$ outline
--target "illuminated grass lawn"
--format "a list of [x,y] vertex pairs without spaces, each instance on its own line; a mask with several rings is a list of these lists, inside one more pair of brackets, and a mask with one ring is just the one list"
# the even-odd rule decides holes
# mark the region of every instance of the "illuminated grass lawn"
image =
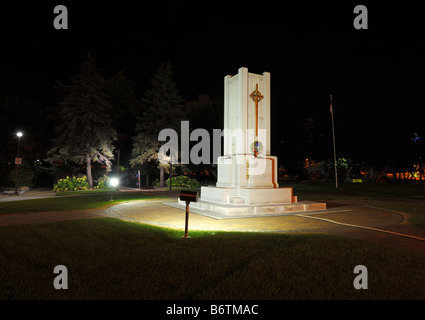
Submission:
[[[182,232],[154,227],[107,218],[69,221],[46,224],[0,227],[0,299],[7,299],[425,299],[425,257],[403,252],[357,240],[328,235],[206,232],[191,232],[191,239],[181,239]],[[65,265],[68,269],[68,290],[56,290],[53,286],[55,265]],[[353,285],[355,266],[361,264],[368,268],[368,290],[356,290]]]
[[298,195],[301,200],[323,201],[326,200],[353,200],[357,199],[370,200],[394,200],[395,198],[402,199],[424,200],[425,204],[425,190],[424,185],[418,184],[379,184],[367,183],[361,184],[345,183],[339,184],[339,188],[337,190],[334,183],[310,183],[292,182],[288,181],[280,184],[281,187],[293,187],[294,195]]
[[113,201],[110,201],[111,197],[110,192],[98,192],[84,193],[82,190],[77,192],[73,192],[63,193],[67,196],[61,196],[50,198],[46,198],[8,202],[0,202],[0,214],[30,212],[50,211],[71,210],[76,210],[91,209],[104,208],[121,202],[135,200],[149,200],[163,198],[163,196],[156,194],[146,194],[142,192],[113,192]]

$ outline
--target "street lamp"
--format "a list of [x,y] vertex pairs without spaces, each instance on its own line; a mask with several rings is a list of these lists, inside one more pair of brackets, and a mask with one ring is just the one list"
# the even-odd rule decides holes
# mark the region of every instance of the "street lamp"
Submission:
[[17,156],[15,160],[16,167],[15,176],[15,195],[18,195],[18,170],[22,160],[20,158],[20,139],[23,135],[23,133],[19,131],[20,132],[17,132],[18,141]]
[[111,178],[109,184],[110,182],[111,190],[111,194],[110,201],[113,201],[112,195],[113,193],[113,188],[117,188],[115,187],[119,184],[119,180],[116,178]]

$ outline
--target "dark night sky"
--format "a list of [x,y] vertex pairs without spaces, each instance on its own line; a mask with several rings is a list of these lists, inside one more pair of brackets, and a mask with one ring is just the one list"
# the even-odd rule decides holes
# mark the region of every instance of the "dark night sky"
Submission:
[[[301,116],[322,114],[328,116],[330,92],[335,96],[335,107],[350,109],[352,113],[377,114],[384,112],[388,101],[396,101],[404,91],[409,99],[395,107],[405,111],[409,108],[424,109],[425,65],[422,47],[424,24],[418,2],[397,4],[376,4],[349,2],[335,6],[325,2],[291,5],[274,1],[250,2],[201,2],[141,1],[136,6],[134,1],[97,2],[38,1],[29,3],[1,4],[0,90],[8,95],[37,100],[49,106],[56,103],[53,86],[55,80],[68,82],[90,50],[93,54],[102,74],[106,77],[124,69],[126,75],[135,81],[138,96],[142,97],[147,87],[149,79],[162,61],[169,59],[174,67],[174,78],[183,97],[187,100],[195,99],[198,93],[206,93],[213,97],[221,97],[223,93],[223,77],[228,74],[236,74],[239,67],[244,66],[254,73],[271,72],[272,116],[283,117],[288,111],[284,106],[295,102]],[[53,7],[58,4],[66,5],[69,13],[69,30],[55,30],[53,26]],[[358,4],[364,4],[368,7],[369,30],[353,29],[354,7]]]
[[296,86],[300,90],[322,90],[327,93],[369,81],[371,76],[387,78],[386,71],[381,68],[393,68],[392,64],[399,63],[400,55],[419,55],[418,49],[422,36],[417,8],[405,4],[401,7],[369,5],[369,30],[355,31],[352,25],[354,4],[347,4],[336,7],[323,3],[313,6],[308,3],[296,6],[273,6],[264,1],[258,12],[254,4],[240,3],[241,10],[226,2],[204,3],[196,5],[181,5],[177,2],[143,2],[136,7],[133,2],[94,2],[77,4],[69,1],[59,3],[67,5],[69,13],[69,30],[54,30],[53,25],[53,9],[57,2],[44,2],[1,6],[1,27],[2,48],[0,56],[1,86],[4,90],[21,95],[27,94],[43,100],[49,98],[51,80],[67,81],[91,49],[103,74],[112,74],[122,69],[135,81],[142,94],[152,73],[163,60],[170,59],[175,68],[175,78],[183,95],[188,98],[196,97],[197,93],[204,92],[216,95],[222,94],[223,78],[226,74],[236,74],[239,67],[244,66],[254,73],[271,72],[273,90],[283,92]]

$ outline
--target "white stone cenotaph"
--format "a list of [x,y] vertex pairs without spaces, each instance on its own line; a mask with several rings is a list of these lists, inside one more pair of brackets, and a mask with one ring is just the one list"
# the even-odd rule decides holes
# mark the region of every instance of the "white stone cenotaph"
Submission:
[[[224,155],[217,158],[217,181],[216,186],[201,187],[200,201],[190,204],[191,211],[219,218],[232,217],[292,214],[296,212],[326,209],[326,203],[322,203],[307,201],[298,202],[291,187],[279,187],[278,180],[277,157],[271,155],[270,102],[270,73],[265,72],[261,75],[249,73],[247,68],[241,67],[237,75],[224,77],[224,128],[223,132],[224,144]],[[183,201],[180,205],[184,205]]]

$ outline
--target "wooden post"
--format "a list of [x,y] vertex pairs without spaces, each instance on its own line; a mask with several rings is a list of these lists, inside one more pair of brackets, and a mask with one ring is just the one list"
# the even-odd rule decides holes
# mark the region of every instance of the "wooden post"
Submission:
[[196,202],[198,201],[198,192],[191,191],[187,190],[183,190],[179,192],[181,193],[180,194],[179,198],[181,201],[185,201],[186,207],[185,226],[185,235],[180,238],[190,238],[188,235],[188,230],[189,210],[189,206],[191,201]]
[[190,201],[186,201],[186,209],[185,226],[185,235],[181,237],[184,238],[190,238],[190,236],[188,236],[188,228],[189,212],[189,207]]

